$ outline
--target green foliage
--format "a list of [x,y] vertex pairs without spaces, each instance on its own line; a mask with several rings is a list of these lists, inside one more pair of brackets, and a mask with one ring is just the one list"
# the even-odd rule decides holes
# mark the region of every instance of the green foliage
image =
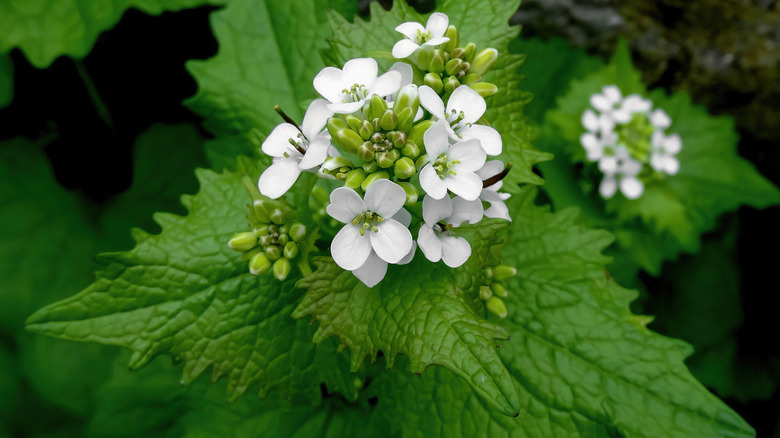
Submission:
[[11,58],[6,54],[0,54],[0,109],[10,104],[13,98],[13,64]]
[[223,0],[7,0],[0,3],[0,29],[4,29],[0,36],[0,53],[6,52],[15,47],[19,47],[35,67],[46,68],[59,56],[64,55],[79,58],[86,56],[100,33],[112,27],[127,9],[136,8],[146,13],[156,15],[166,11],[173,11],[208,4],[219,5]]

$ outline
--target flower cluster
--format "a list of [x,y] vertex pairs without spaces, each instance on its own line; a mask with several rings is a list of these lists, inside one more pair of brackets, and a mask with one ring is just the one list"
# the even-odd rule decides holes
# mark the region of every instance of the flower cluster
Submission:
[[[481,120],[488,107],[485,99],[498,91],[495,85],[482,81],[482,77],[497,60],[497,50],[490,48],[479,51],[473,42],[459,48],[459,33],[444,14],[434,12],[425,27],[418,23],[403,23],[395,29],[405,37],[393,47],[393,55],[401,60],[380,76],[376,60],[369,57],[348,60],[342,68],[326,67],[312,81],[321,98],[311,102],[300,126],[278,109],[285,121],[274,129],[262,144],[262,151],[273,158],[273,163],[260,177],[258,187],[261,194],[276,200],[290,189],[303,171],[313,172],[320,178],[337,182],[328,197],[327,214],[342,224],[329,248],[334,261],[371,287],[383,280],[389,264],[405,264],[413,259],[418,245],[426,259],[454,268],[463,265],[471,255],[471,245],[459,232],[460,225],[477,223],[484,217],[510,219],[505,202],[509,195],[498,191],[509,169],[501,161],[487,159],[502,153],[502,135]],[[313,202],[321,189],[319,184],[312,193]]]
[[602,92],[592,95],[590,101],[593,108],[587,109],[582,116],[582,123],[587,131],[582,135],[580,140],[589,161],[598,163],[598,168],[604,175],[599,187],[600,195],[606,199],[612,198],[618,190],[628,199],[637,199],[642,195],[646,182],[663,174],[674,175],[679,171],[679,162],[675,155],[681,150],[682,143],[678,134],[667,135],[665,131],[671,124],[671,118],[661,109],[653,109],[652,102],[634,94],[624,98],[618,86],[610,85],[603,88]]

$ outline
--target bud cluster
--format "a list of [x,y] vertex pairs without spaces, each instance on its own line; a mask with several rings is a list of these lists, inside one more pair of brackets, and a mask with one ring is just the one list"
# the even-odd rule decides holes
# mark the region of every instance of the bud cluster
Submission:
[[493,267],[486,267],[483,272],[484,276],[483,284],[479,290],[479,296],[485,303],[487,310],[501,318],[505,318],[508,314],[505,304],[501,298],[506,298],[508,295],[508,291],[504,284],[508,280],[517,275],[517,270],[514,266],[500,265]]

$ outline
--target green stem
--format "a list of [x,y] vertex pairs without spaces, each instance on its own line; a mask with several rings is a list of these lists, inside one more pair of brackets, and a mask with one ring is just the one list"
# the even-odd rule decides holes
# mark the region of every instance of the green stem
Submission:
[[83,82],[92,101],[98,115],[111,129],[115,131],[115,128],[111,117],[107,107],[101,97],[92,79],[83,63],[79,60],[74,60],[74,64]]

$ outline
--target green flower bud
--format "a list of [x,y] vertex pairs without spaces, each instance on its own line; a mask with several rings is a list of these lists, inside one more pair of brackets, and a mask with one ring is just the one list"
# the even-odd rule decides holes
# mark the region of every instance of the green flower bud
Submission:
[[495,84],[484,82],[480,82],[470,85],[472,89],[474,89],[479,94],[483,97],[489,97],[494,95],[498,92],[498,88]]
[[304,224],[295,222],[291,226],[289,232],[290,237],[296,242],[300,242],[305,239],[306,235],[306,227]]
[[255,216],[258,221],[264,223],[270,223],[270,215],[264,204],[264,200],[255,200],[252,205]]
[[405,145],[407,137],[405,133],[401,131],[393,131],[388,133],[386,137],[392,142],[394,147],[401,148]]
[[281,234],[278,238],[277,240],[278,244],[283,245],[287,244],[288,243],[290,239],[288,235],[286,234]]
[[264,247],[266,247],[272,244],[274,238],[270,235],[265,235],[259,238],[260,244]]
[[494,314],[501,318],[505,318],[508,314],[507,308],[504,303],[499,297],[493,296],[486,302],[486,306],[489,311]]
[[359,119],[359,118],[353,115],[346,115],[345,119],[350,129],[351,129],[357,132],[359,130],[362,125],[363,120]]
[[492,292],[497,296],[504,298],[508,296],[508,292],[506,288],[502,285],[499,283],[494,282],[491,285]]
[[470,60],[470,72],[475,74],[484,75],[492,66],[496,61],[498,57],[498,51],[493,48],[488,48],[479,52],[471,62]]
[[287,242],[284,247],[283,254],[285,258],[290,259],[294,259],[298,254],[299,250],[298,245],[294,242]]
[[411,158],[404,157],[397,160],[394,164],[394,172],[397,177],[401,179],[407,179],[411,177],[416,174],[416,169],[414,163]]
[[414,141],[407,140],[401,151],[404,156],[414,159],[418,157],[420,153],[420,149]]
[[376,153],[376,162],[380,168],[388,168],[392,167],[394,163],[400,156],[400,152],[394,148],[393,150],[380,152]]
[[279,247],[274,245],[272,245],[265,248],[265,253],[267,257],[271,260],[275,260],[281,257],[281,251]]
[[462,59],[454,58],[447,62],[445,66],[445,72],[450,75],[457,75],[461,70],[461,66],[463,63]]
[[440,74],[444,71],[445,60],[443,52],[440,50],[433,50],[431,60],[428,65],[428,70],[433,73]]
[[249,263],[249,267],[250,271],[253,275],[260,275],[268,271],[271,266],[271,262],[265,253],[261,252],[252,257]]
[[365,140],[369,140],[374,133],[374,129],[372,124],[369,122],[364,120],[361,125],[358,131],[359,135]]
[[[370,173],[374,172],[379,168],[378,164],[374,161],[370,161],[372,162],[366,162],[362,164],[362,168],[365,172]],[[362,187],[362,182],[361,185]]]
[[[322,173],[332,176],[333,178],[338,179],[338,174],[347,172],[354,167],[351,161],[345,157],[341,156],[327,158],[321,168]],[[325,201],[321,203],[327,203],[327,197]]]
[[424,147],[424,133],[435,123],[431,120],[424,120],[416,124],[408,131],[407,136],[407,141],[411,140],[412,141],[419,146]]
[[344,150],[351,153],[356,153],[360,146],[364,141],[357,132],[350,129],[342,129],[337,131],[335,136],[333,138],[334,142]]
[[269,230],[269,226],[266,224],[264,224],[259,226],[254,229],[254,234],[259,237],[268,234]]
[[366,178],[361,185],[361,189],[365,190],[374,182],[381,179],[389,179],[389,173],[385,171],[380,171],[369,174]]
[[422,50],[417,50],[417,57],[416,64],[420,69],[425,70],[429,64],[432,56],[431,50],[428,50],[429,47],[423,46]]
[[449,42],[442,44],[442,49],[446,52],[451,52],[457,48],[459,44],[459,33],[456,27],[452,25],[449,25],[444,35],[444,36],[449,38]]
[[285,222],[286,216],[285,212],[281,209],[277,208],[272,211],[270,216],[273,223],[281,225]]
[[436,93],[440,94],[443,89],[443,83],[440,75],[433,73],[428,73],[424,76],[423,81],[424,85],[431,87]]
[[345,186],[350,188],[355,189],[359,188],[362,183],[366,178],[367,174],[362,168],[354,169],[347,174],[345,182]]
[[365,162],[369,162],[374,160],[375,156],[373,146],[373,142],[367,141],[361,145],[357,153],[358,157]]
[[492,279],[494,275],[493,268],[488,266],[483,269],[483,272],[486,278],[491,279]]
[[292,266],[290,262],[287,258],[279,258],[273,265],[273,274],[275,278],[281,281],[285,280],[291,271],[292,270]]
[[493,294],[492,290],[489,286],[481,285],[479,291],[479,295],[482,300],[487,300],[491,298]]
[[398,121],[396,128],[399,131],[405,132],[411,129],[414,122],[415,115],[417,110],[413,110],[410,108],[405,108],[399,113],[397,113]]
[[476,51],[476,47],[475,43],[471,42],[464,47],[465,53],[463,60],[471,63],[474,59],[474,58]]
[[257,235],[253,232],[243,232],[237,234],[229,240],[228,245],[230,248],[236,251],[247,251],[255,247],[258,241]]
[[461,78],[461,84],[466,85],[471,85],[480,81],[481,81],[482,77],[481,75],[472,73],[470,73]]
[[387,109],[382,115],[379,121],[379,125],[386,131],[395,129],[397,122],[397,117],[393,110]]
[[508,279],[517,275],[517,270],[514,266],[501,265],[497,265],[493,270],[496,280],[500,281],[504,281]]
[[454,49],[450,52],[451,57],[454,58],[458,58],[462,60],[465,56],[465,49],[459,47]]
[[413,113],[416,113],[420,105],[420,99],[417,85],[413,84],[409,84],[400,89],[395,98],[393,105],[393,110],[397,115],[406,108],[410,108]]
[[418,172],[427,164],[429,160],[427,154],[424,154],[418,158],[415,162],[415,165]]
[[327,129],[332,138],[335,138],[337,132],[342,129],[348,129],[349,125],[342,119],[334,117],[328,119],[327,125]]
[[287,224],[285,224],[279,227],[279,233],[283,234],[287,234],[290,228],[291,227]]
[[369,120],[372,120],[376,118],[380,118],[384,112],[388,109],[386,101],[377,95],[373,95],[370,101],[368,113],[367,115]]
[[444,90],[447,95],[451,94],[460,84],[459,80],[455,77],[453,76],[449,76],[444,82]]
[[416,204],[419,198],[419,194],[415,186],[408,182],[397,182],[404,190],[406,195],[405,206],[410,207]]

